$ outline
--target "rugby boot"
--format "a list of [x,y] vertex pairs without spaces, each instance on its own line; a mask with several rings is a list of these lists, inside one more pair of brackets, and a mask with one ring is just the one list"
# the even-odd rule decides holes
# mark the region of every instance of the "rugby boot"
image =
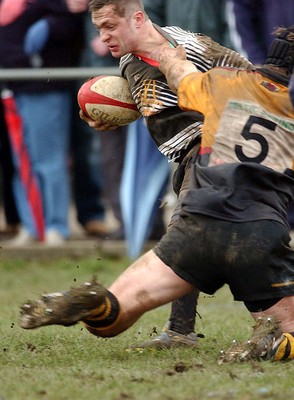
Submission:
[[198,339],[197,335],[193,332],[186,334],[181,334],[170,329],[166,329],[157,336],[147,341],[129,346],[129,348],[134,348],[138,349],[145,348],[153,348],[158,349],[171,348],[183,346],[188,347],[196,347],[198,344]]
[[234,340],[232,345],[227,351],[222,351],[219,360],[219,364],[237,361],[260,360],[265,360],[274,359],[275,354],[275,350],[283,338],[283,333],[277,320],[273,317],[260,317],[257,321],[251,338],[245,342],[239,343]]
[[51,293],[42,295],[40,299],[35,301],[29,301],[21,306],[20,311],[20,324],[23,329],[32,329],[43,326],[56,324],[57,325],[69,326],[75,324],[82,319],[90,317],[93,311],[98,309],[102,305],[104,304],[105,298],[108,292],[107,289],[97,282],[94,276],[91,282],[87,282],[80,286],[75,288],[71,288],[66,291]]

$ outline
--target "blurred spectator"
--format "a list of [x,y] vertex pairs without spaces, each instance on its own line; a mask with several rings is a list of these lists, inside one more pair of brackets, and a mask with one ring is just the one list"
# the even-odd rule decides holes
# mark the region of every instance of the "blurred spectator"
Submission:
[[[124,163],[128,126],[120,127],[112,131],[102,131],[98,132],[90,128],[85,122],[74,119],[73,134],[73,151],[75,167],[75,196],[79,222],[83,225],[87,233],[96,236],[113,240],[124,240],[125,236],[120,197],[120,187]],[[85,32],[85,43],[82,60],[82,66],[101,67],[118,67],[118,60],[112,57],[107,46],[101,41],[100,37],[92,23],[90,14],[87,12],[89,0],[65,0],[69,10],[74,13],[84,12]],[[100,224],[103,219],[103,203],[99,192],[102,188],[107,207],[110,207],[118,226],[116,230],[109,233],[107,226]],[[163,218],[163,210],[159,207],[148,239],[158,239],[165,231],[165,226]],[[80,211],[84,204],[84,216]],[[86,214],[93,216],[86,220]],[[88,193],[88,198],[84,197],[84,193]],[[90,205],[86,211],[86,204]],[[97,218],[94,218],[95,212],[95,208]],[[98,212],[100,209],[100,218]]]
[[105,222],[106,216],[106,209],[104,195],[104,185],[102,173],[101,156],[101,145],[99,136],[79,119],[79,108],[76,99],[76,93],[79,87],[83,82],[78,80],[76,89],[73,96],[73,109],[71,133],[71,148],[73,199],[75,206],[77,220],[84,230],[87,235],[99,237],[103,238],[108,232],[107,226]]
[[[73,100],[71,122],[71,151],[73,199],[75,206],[77,220],[84,230],[87,235],[103,238],[107,235],[108,229],[105,221],[106,217],[106,208],[104,196],[104,183],[102,174],[101,155],[101,145],[99,135],[79,118],[79,107],[77,101],[77,93],[79,88],[84,82],[84,80],[79,80],[75,82],[73,94]],[[86,59],[84,50],[80,65],[84,67]]]
[[19,224],[20,222],[18,213],[16,207],[13,193],[12,184],[13,176],[15,171],[12,159],[11,147],[10,144],[6,125],[2,101],[0,98],[0,153],[1,175],[1,197],[4,216],[3,226],[0,232],[3,237],[9,236],[17,233],[19,228]]
[[[273,32],[278,26],[286,27],[294,24],[294,0],[229,0],[232,12],[232,19],[230,25],[231,38],[235,48],[255,65],[264,65],[268,51],[273,39]],[[290,207],[288,217],[291,229],[294,229],[294,203]]]
[[[77,211],[77,218],[87,234],[103,238],[111,238],[111,233],[105,222],[106,210],[107,206],[111,209],[118,225],[118,231],[113,233],[114,237],[122,240],[123,236],[122,219],[119,195],[119,188],[123,166],[126,135],[127,127],[122,127],[110,132],[98,132],[92,129],[79,118],[75,92],[74,99],[72,133],[73,177],[74,198]],[[65,0],[69,11],[73,13],[83,13],[85,40],[80,66],[90,67],[110,67],[117,66],[117,62],[109,53],[108,49],[101,41],[91,21],[91,15],[87,12],[89,0]],[[78,80],[76,90],[84,82]]]
[[272,34],[275,29],[280,26],[289,26],[294,24],[294,0],[289,0],[228,0],[231,7],[233,21],[230,24],[230,29],[231,39],[236,49],[254,64],[259,65],[263,65],[265,61],[269,47],[272,42],[273,38]]
[[205,34],[224,46],[231,48],[231,44],[229,32],[226,15],[226,0],[143,0],[145,11],[153,22],[160,26],[178,26],[186,30],[193,32]]
[[[26,80],[19,82],[6,82],[6,87],[10,90],[3,101],[6,115],[9,120],[7,124],[16,172],[13,182],[14,195],[22,227],[18,235],[10,241],[8,245],[23,246],[34,241],[44,242],[49,245],[60,245],[69,235],[68,217],[70,193],[68,164],[71,100],[71,82],[55,80],[49,78],[45,80]],[[37,0],[33,1],[19,0],[0,0],[0,59],[2,68],[33,68],[70,67],[78,63],[77,41],[81,36],[81,17],[68,12],[63,0]]]

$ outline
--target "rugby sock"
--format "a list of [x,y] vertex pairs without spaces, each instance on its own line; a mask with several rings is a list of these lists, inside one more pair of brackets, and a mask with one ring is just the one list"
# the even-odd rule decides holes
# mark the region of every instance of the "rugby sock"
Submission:
[[104,303],[97,308],[93,310],[91,314],[87,319],[83,319],[82,321],[87,329],[93,334],[97,336],[103,336],[103,331],[109,330],[115,326],[119,322],[120,316],[120,307],[117,299],[112,293],[108,291],[107,295],[105,296]]
[[281,361],[294,359],[294,332],[290,332],[292,333],[283,333],[283,337],[279,340],[278,344],[274,345],[274,347],[272,351],[273,357],[272,355],[272,360],[277,361]]
[[169,329],[175,332],[182,334],[188,334],[194,331],[195,327],[196,313],[197,302],[198,302],[199,291],[193,290],[192,292],[172,302],[172,306],[169,321]]

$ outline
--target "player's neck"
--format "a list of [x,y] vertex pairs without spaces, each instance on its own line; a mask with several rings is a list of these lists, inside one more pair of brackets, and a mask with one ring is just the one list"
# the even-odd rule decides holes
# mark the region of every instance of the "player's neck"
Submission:
[[158,54],[160,53],[160,49],[164,46],[168,45],[167,40],[154,28],[152,24],[148,25],[148,29],[144,33],[143,38],[140,42],[137,49],[133,53],[139,54],[143,56],[148,58],[157,60],[158,58]]

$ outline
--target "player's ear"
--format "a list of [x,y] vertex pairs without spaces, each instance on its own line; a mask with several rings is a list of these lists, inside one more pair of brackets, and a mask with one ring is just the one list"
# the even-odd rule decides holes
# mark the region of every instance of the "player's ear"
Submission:
[[145,14],[141,11],[136,11],[133,15],[132,17],[134,21],[135,25],[136,29],[137,28],[141,27],[143,23],[144,23],[146,19]]

